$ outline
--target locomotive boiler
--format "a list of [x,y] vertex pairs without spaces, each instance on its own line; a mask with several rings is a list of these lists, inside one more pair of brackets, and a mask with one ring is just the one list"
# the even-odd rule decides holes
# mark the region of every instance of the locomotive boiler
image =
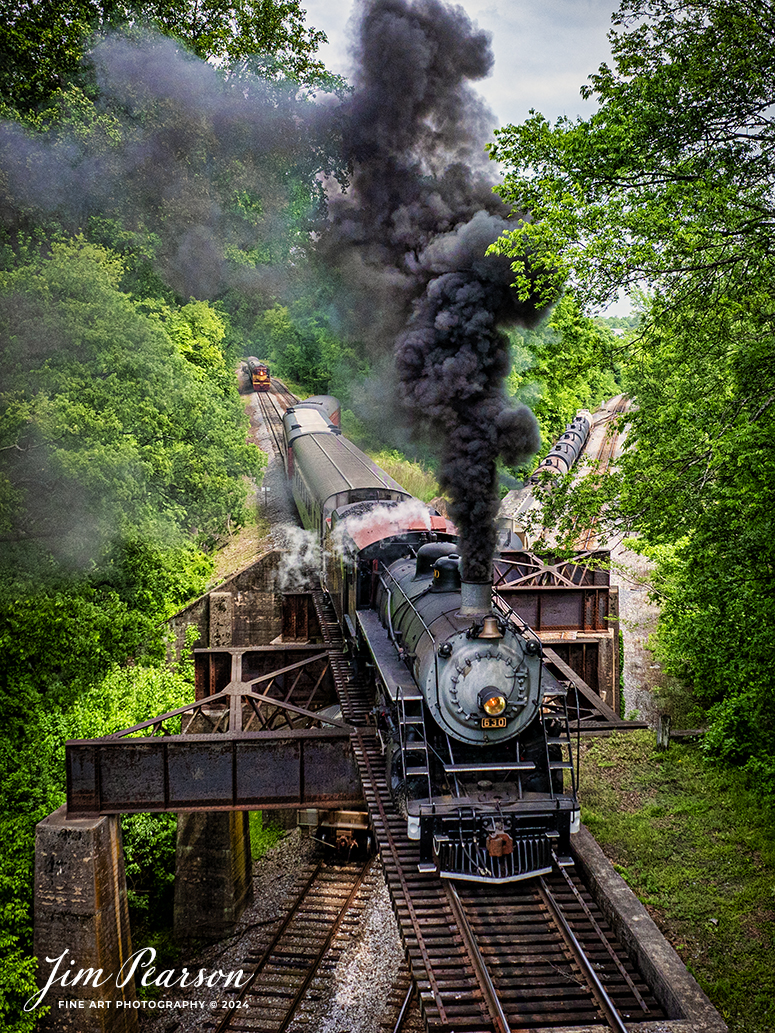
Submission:
[[319,538],[323,559],[321,575],[356,661],[373,671],[377,697],[375,710],[393,798],[406,819],[408,837],[419,841],[421,868],[445,877],[497,883],[523,879],[550,871],[554,862],[567,863],[570,835],[579,823],[575,767],[569,730],[566,690],[544,667],[540,641],[488,584],[461,581],[455,527],[402,488],[341,434],[329,416],[330,402],[312,398],[288,410],[284,418],[287,472],[303,524]]

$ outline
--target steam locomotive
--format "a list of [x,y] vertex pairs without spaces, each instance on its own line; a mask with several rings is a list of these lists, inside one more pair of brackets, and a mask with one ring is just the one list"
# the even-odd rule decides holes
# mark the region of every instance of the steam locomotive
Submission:
[[303,525],[318,536],[323,558],[322,578],[357,663],[368,664],[376,677],[378,729],[385,749],[389,783],[397,806],[406,818],[408,838],[420,841],[420,868],[444,877],[500,884],[549,872],[554,862],[569,863],[569,835],[578,828],[577,775],[570,736],[566,689],[544,668],[540,641],[493,590],[492,585],[461,581],[455,528],[442,516],[413,497],[340,433],[337,400],[323,395],[288,408],[283,419],[286,471]]

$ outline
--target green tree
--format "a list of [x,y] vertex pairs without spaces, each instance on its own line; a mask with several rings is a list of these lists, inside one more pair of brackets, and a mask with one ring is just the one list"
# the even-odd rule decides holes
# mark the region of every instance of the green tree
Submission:
[[[0,861],[0,939],[4,958],[0,1006],[3,1029],[29,1031],[36,1017],[22,1014],[21,1005],[32,993],[34,966],[30,954],[34,824],[64,802],[63,740],[125,727],[182,702],[191,685],[160,669],[166,656],[163,620],[204,589],[213,564],[203,552],[243,511],[246,475],[258,475],[266,458],[246,442],[247,420],[223,354],[226,326],[219,312],[203,301],[181,306],[134,299],[121,289],[125,267],[115,253],[81,239],[57,242],[44,256],[30,253],[12,270],[0,273],[0,334],[4,375],[0,393],[0,696],[5,719],[0,748],[0,837],[7,846]],[[156,903],[164,887],[148,875],[159,857],[169,855],[173,839],[169,821],[134,821],[127,830],[131,874],[137,894]]]
[[690,686],[713,721],[706,745],[714,755],[745,761],[770,784],[775,784],[775,737],[764,674],[773,662],[772,644],[762,630],[771,624],[771,573],[775,559],[769,502],[775,470],[771,456],[775,394],[775,299],[771,231],[775,208],[775,127],[770,116],[775,96],[775,9],[763,0],[743,6],[731,0],[623,0],[610,34],[613,64],[601,66],[582,92],[599,106],[588,119],[561,119],[553,125],[535,112],[525,124],[502,129],[491,153],[508,168],[501,191],[506,200],[532,216],[499,242],[496,249],[513,256],[517,283],[523,292],[535,283],[548,301],[569,288],[582,302],[605,303],[624,290],[648,289],[641,322],[631,334],[624,384],[635,399],[625,453],[616,475],[597,485],[594,477],[551,494],[555,518],[564,504],[616,518],[619,528],[638,535],[657,561],[655,585],[663,607],[657,643],[665,666]]
[[59,90],[73,83],[84,84],[89,78],[83,63],[95,33],[111,29],[147,26],[176,39],[202,59],[217,58],[234,66],[259,60],[264,73],[281,74],[299,83],[322,84],[327,82],[324,66],[313,55],[326,38],[324,32],[305,26],[305,13],[298,0],[207,0],[203,3],[187,0],[151,4],[101,0],[0,0],[0,96],[10,105],[22,111],[35,110]]
[[518,272],[524,290],[535,275],[550,297],[569,283],[582,301],[610,302],[622,288],[646,282],[668,292],[674,301],[690,296],[706,305],[709,298],[724,295],[730,274],[748,278],[759,262],[768,262],[775,172],[775,128],[768,113],[775,91],[775,12],[766,0],[754,0],[743,7],[732,0],[623,0],[610,35],[614,67],[603,64],[581,93],[600,105],[587,120],[562,118],[553,126],[537,112],[526,123],[499,130],[490,154],[508,166],[501,194],[519,210],[532,212],[532,221],[522,223],[498,245],[501,250],[531,257],[530,270],[521,262]]
[[223,373],[223,356],[216,354],[225,329],[216,312],[197,302],[167,316],[177,347],[158,318],[144,314],[141,306],[119,290],[121,263],[106,251],[82,241],[54,246],[52,257],[0,276],[0,325],[5,339],[0,462],[4,485],[3,536],[12,567],[31,562],[37,570],[44,555],[78,568],[97,561],[108,542],[140,535],[156,542],[175,542],[195,528],[202,542],[210,541],[240,516],[245,496],[242,474],[258,472],[265,458],[245,440],[245,416],[234,385],[226,395],[223,377],[206,377],[208,367]]
[[583,314],[578,304],[569,293],[560,298],[545,321],[534,330],[512,330],[512,353],[517,339],[520,347],[508,381],[510,391],[520,401],[530,405],[539,422],[544,446],[549,447],[561,434],[578,409],[593,407],[617,392],[617,373],[619,361],[619,342],[604,324]]

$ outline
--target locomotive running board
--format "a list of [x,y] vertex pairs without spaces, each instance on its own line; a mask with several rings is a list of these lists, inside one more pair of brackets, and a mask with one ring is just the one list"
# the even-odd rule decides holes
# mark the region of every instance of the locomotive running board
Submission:
[[363,636],[374,659],[377,673],[393,702],[397,701],[399,694],[406,700],[423,698],[406,667],[398,657],[395,648],[375,611],[369,610],[357,610],[356,614],[357,622]]

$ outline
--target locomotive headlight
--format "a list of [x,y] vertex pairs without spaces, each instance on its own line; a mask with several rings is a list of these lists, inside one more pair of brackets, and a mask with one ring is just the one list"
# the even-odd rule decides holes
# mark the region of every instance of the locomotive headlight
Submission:
[[479,706],[490,716],[498,716],[503,713],[507,705],[507,701],[504,695],[494,688],[489,689],[483,689],[479,694]]

